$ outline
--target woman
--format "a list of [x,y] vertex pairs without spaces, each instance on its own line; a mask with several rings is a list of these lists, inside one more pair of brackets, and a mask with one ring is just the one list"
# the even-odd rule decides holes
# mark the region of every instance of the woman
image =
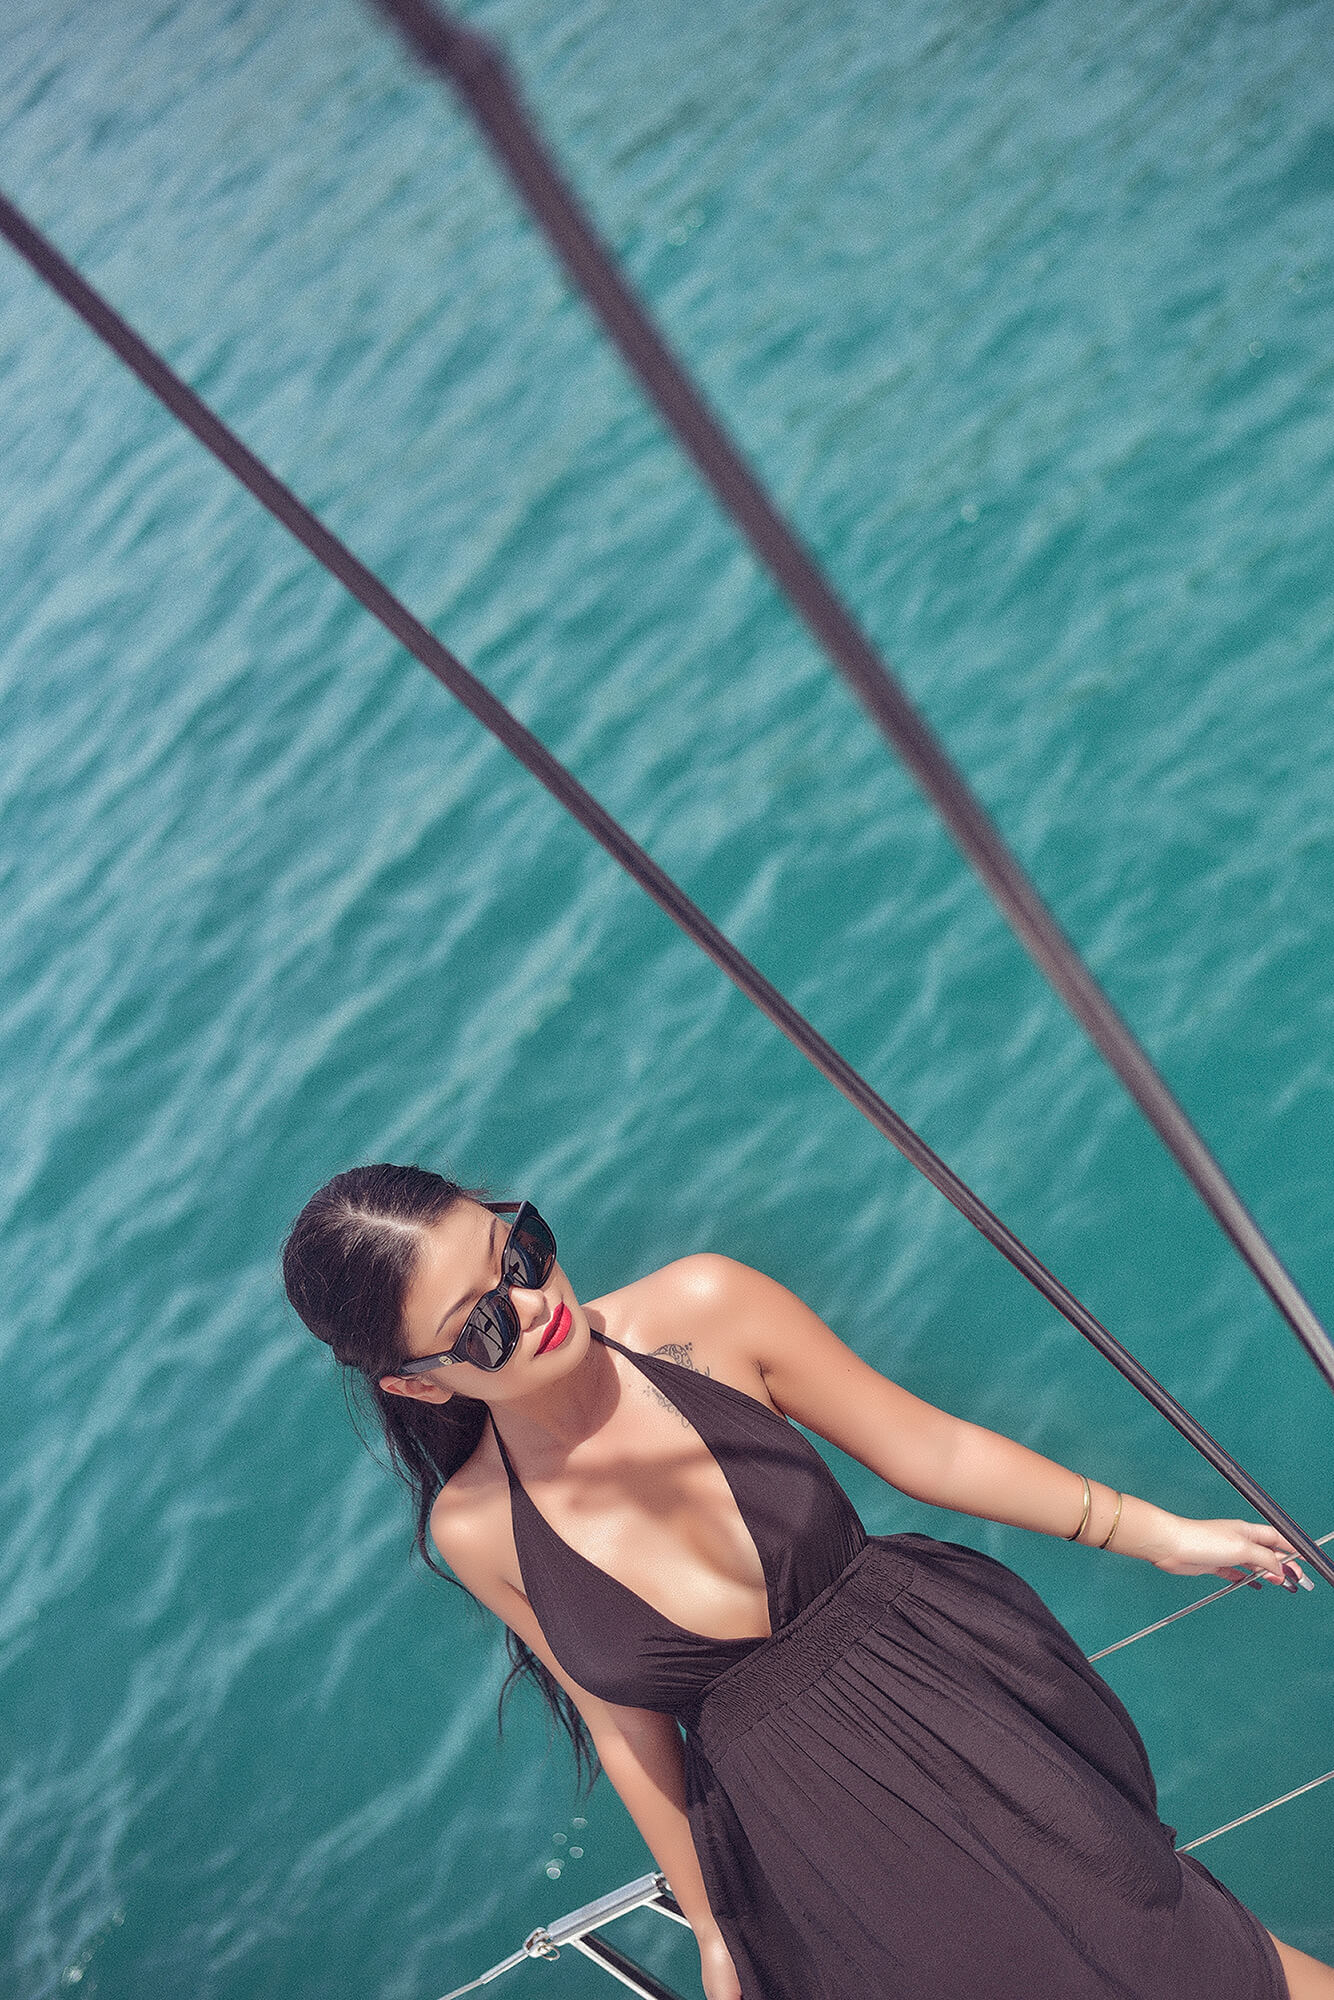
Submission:
[[1182,1519],[930,1406],[872,1371],[782,1286],[720,1256],[691,1256],[584,1306],[556,1260],[554,1238],[527,1203],[513,1217],[421,1168],[373,1166],[337,1176],[298,1217],[283,1257],[288,1296],[308,1327],[368,1382],[394,1456],[417,1497],[417,1535],[509,1629],[516,1672],[532,1673],[584,1753],[591,1743],[694,1927],[707,2000],[1104,2000],[1334,2000],[1334,1971],[1276,1941],[1203,1867],[1173,1851],[1138,1735],[1123,1708],[1027,1585],[989,1557],[917,1534],[871,1539],[794,1418],[919,1500],[1142,1558],[1173,1574],[1296,1583],[1292,1551],[1268,1525]]

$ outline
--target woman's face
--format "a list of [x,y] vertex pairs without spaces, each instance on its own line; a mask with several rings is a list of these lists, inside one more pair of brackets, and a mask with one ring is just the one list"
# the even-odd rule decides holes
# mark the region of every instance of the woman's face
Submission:
[[[558,1380],[584,1357],[590,1340],[588,1321],[560,1265],[555,1263],[541,1288],[512,1287],[508,1293],[521,1330],[518,1345],[499,1370],[487,1370],[465,1362],[447,1362],[428,1374],[412,1377],[384,1375],[380,1385],[388,1391],[440,1403],[456,1392],[494,1405],[514,1401]],[[415,1272],[405,1300],[403,1322],[405,1346],[409,1356],[424,1356],[449,1348],[478,1299],[500,1281],[502,1256],[510,1224],[472,1200],[461,1200],[420,1236]]]

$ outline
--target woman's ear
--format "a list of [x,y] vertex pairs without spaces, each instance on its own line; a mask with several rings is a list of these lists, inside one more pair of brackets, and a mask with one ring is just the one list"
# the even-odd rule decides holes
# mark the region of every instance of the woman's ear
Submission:
[[384,1392],[438,1405],[442,1405],[452,1399],[454,1391],[424,1376],[406,1377],[387,1373],[379,1378],[378,1385]]

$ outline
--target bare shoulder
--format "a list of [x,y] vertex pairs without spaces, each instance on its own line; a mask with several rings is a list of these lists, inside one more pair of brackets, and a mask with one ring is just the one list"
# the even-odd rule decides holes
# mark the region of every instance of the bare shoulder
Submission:
[[794,1293],[763,1273],[721,1256],[687,1258],[655,1275],[654,1301],[664,1300],[681,1325],[697,1327],[700,1351],[718,1357],[720,1373],[905,1490],[917,1490],[935,1477],[934,1468],[958,1446],[959,1421],[918,1398],[871,1366]]
[[670,1310],[685,1313],[702,1325],[727,1315],[757,1286],[764,1287],[772,1282],[756,1271],[720,1253],[704,1252],[682,1257],[595,1303],[611,1316],[632,1320]]
[[495,1586],[519,1589],[519,1570],[513,1535],[508,1484],[497,1452],[487,1453],[480,1449],[443,1485],[431,1508],[430,1537],[441,1558],[472,1593],[490,1605]]
[[659,1355],[685,1366],[720,1378],[773,1406],[754,1332],[773,1311],[775,1300],[792,1297],[763,1274],[719,1253],[698,1253],[675,1261],[594,1303],[612,1337],[639,1353]]
[[878,1435],[890,1423],[916,1422],[926,1408],[863,1361],[799,1297],[768,1275],[722,1255],[691,1256],[663,1268],[607,1303],[627,1302],[636,1337],[626,1343],[650,1351],[659,1350],[669,1337],[688,1343],[725,1379],[869,1463],[866,1453],[872,1427]]

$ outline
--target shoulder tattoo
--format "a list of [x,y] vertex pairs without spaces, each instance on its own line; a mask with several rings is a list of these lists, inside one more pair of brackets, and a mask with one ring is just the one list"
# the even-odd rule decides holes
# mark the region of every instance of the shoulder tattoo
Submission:
[[[694,1359],[692,1342],[666,1342],[652,1350],[653,1355],[662,1357],[677,1365],[708,1376],[710,1372],[707,1365],[701,1370]],[[642,1376],[644,1387],[650,1397],[662,1406],[673,1410],[686,1429],[694,1428],[689,1421],[670,1399],[654,1384]]]

